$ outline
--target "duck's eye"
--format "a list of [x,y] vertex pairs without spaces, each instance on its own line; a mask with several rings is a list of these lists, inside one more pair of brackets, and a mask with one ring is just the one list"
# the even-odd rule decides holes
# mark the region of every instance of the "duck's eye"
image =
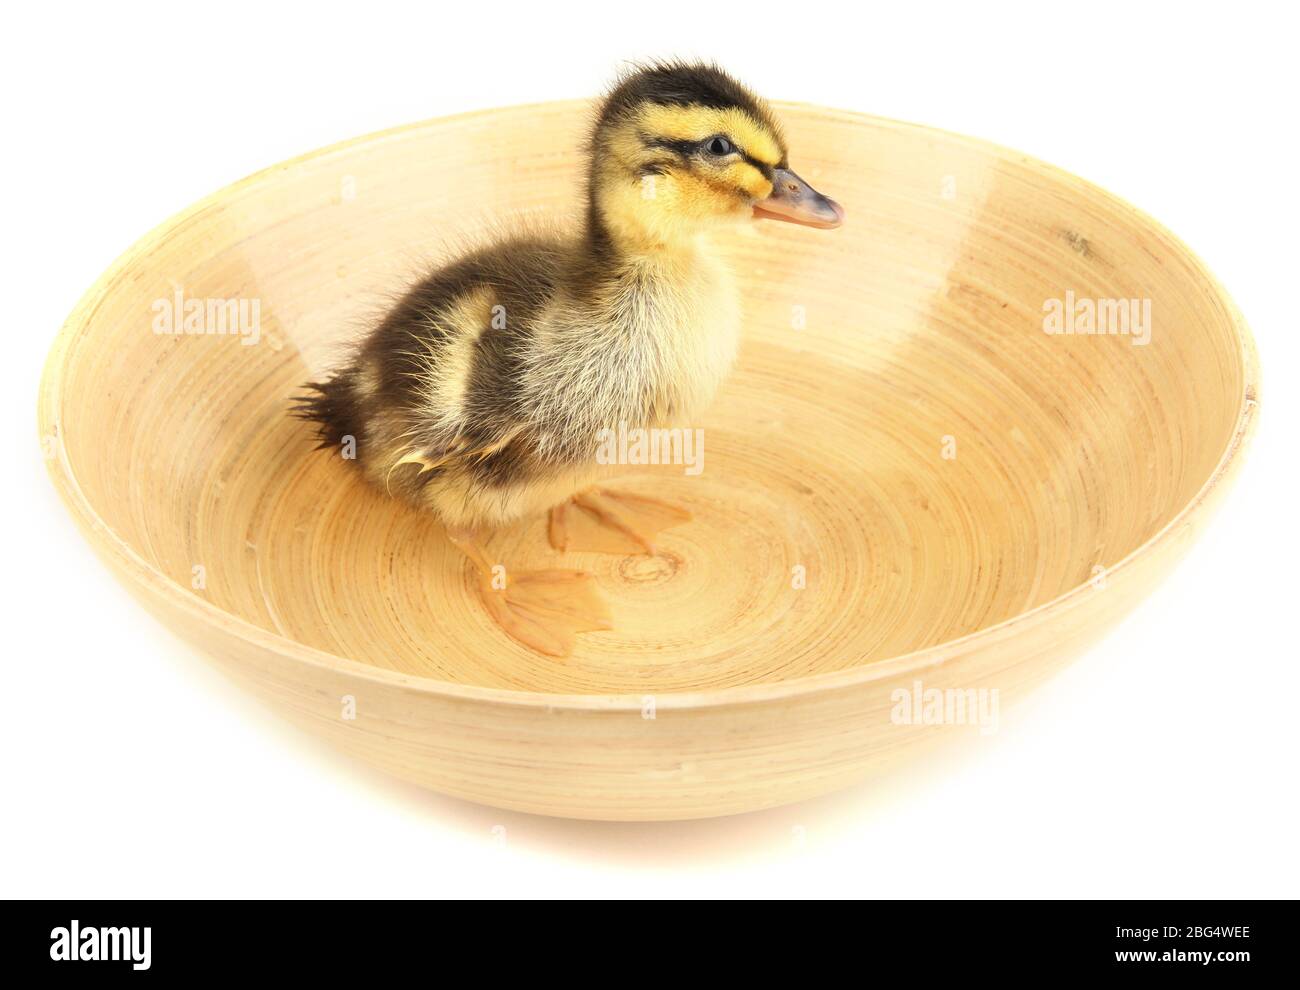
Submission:
[[730,154],[734,149],[732,144],[727,138],[720,136],[715,136],[708,140],[706,147],[707,153],[713,156],[720,157]]

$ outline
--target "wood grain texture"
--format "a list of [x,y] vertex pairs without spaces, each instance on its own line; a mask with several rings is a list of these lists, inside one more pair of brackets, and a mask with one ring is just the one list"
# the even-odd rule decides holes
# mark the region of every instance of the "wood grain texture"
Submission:
[[[776,805],[841,787],[942,738],[971,739],[972,727],[897,725],[890,693],[899,688],[997,688],[1003,705],[1055,670],[1135,605],[1190,543],[1235,470],[1256,417],[1258,371],[1249,332],[1223,288],[1183,244],[1145,215],[1094,186],[1015,152],[934,130],[836,111],[779,104],[797,171],[847,207],[846,227],[831,233],[758,222],[721,240],[745,293],[745,333],[738,367],[706,420],[703,473],[665,466],[627,478],[623,487],[680,501],[695,519],[664,534],[657,557],[554,553],[541,517],[494,535],[488,549],[511,568],[579,566],[596,572],[618,628],[584,635],[566,663],[537,655],[505,637],[482,610],[470,570],[435,521],[368,488],[335,452],[312,452],[305,425],[285,415],[294,389],[331,365],[393,295],[431,264],[510,217],[561,222],[576,210],[584,104],[564,103],[505,109],[413,125],[308,155],[249,178],[198,204],[141,240],[88,292],[55,341],[40,391],[39,418],[54,483],[98,552],[155,614],[292,719],[389,772],[446,793],[508,808],[563,816],[639,820],[701,817]],[[1070,292],[1077,298],[1150,300],[1151,337],[1044,333],[1044,303]],[[260,337],[154,333],[157,301],[184,298],[258,301]]]

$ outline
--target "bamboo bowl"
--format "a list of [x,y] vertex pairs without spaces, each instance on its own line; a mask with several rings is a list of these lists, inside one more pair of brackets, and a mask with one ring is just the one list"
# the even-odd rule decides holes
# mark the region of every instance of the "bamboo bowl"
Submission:
[[[1015,152],[919,127],[836,111],[783,105],[795,168],[848,209],[848,224],[834,233],[761,223],[724,239],[747,303],[746,332],[738,367],[706,422],[703,472],[661,467],[627,482],[689,506],[695,521],[665,534],[657,557],[566,555],[566,564],[594,570],[615,614],[616,630],[584,635],[566,663],[539,656],[503,636],[479,605],[471,573],[434,520],[370,490],[336,455],[317,451],[285,405],[423,266],[504,216],[566,217],[575,209],[584,105],[567,103],[505,109],[414,125],[310,154],[247,179],[196,205],[138,242],[86,295],[54,343],[40,392],[40,424],[55,485],[96,549],[153,613],[293,720],[382,769],[441,792],[514,810],[597,819],[674,819],[726,814],[790,802],[846,785],[941,738],[976,738],[954,707],[935,725],[913,701],[996,690],[1000,706],[1057,669],[1132,607],[1186,548],[1233,474],[1256,416],[1257,368],[1249,333],[1225,291],[1182,243],[1140,212],[1094,186]],[[247,333],[160,333],[179,292],[186,299],[245,302]],[[1045,333],[1053,299],[1079,318],[1081,300],[1134,300],[1129,333]],[[518,567],[557,566],[540,518],[495,534],[489,549]]]

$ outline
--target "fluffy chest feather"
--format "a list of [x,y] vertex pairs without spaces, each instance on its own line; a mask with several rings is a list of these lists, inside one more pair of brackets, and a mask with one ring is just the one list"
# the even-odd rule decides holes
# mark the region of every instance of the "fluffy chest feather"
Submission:
[[728,270],[707,256],[699,256],[686,274],[670,279],[650,279],[638,288],[636,303],[611,314],[611,323],[621,327],[624,352],[630,360],[625,385],[640,404],[638,425],[661,425],[672,422],[685,425],[703,413],[733,363],[737,347],[740,317],[738,298]]
[[737,347],[740,317],[738,296],[727,268],[703,252],[686,257],[629,268],[599,298],[597,305],[579,306],[560,302],[543,320],[532,349],[527,402],[533,417],[553,443],[573,453],[594,444],[600,430],[620,426],[695,425],[733,363]]

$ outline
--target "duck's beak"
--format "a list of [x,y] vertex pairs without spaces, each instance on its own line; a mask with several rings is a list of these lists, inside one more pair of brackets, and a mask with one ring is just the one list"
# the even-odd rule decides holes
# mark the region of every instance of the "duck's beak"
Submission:
[[755,217],[781,220],[819,228],[834,228],[841,225],[845,217],[845,212],[839,204],[815,190],[790,169],[776,168],[773,177],[773,191],[767,198],[756,203],[753,209]]

